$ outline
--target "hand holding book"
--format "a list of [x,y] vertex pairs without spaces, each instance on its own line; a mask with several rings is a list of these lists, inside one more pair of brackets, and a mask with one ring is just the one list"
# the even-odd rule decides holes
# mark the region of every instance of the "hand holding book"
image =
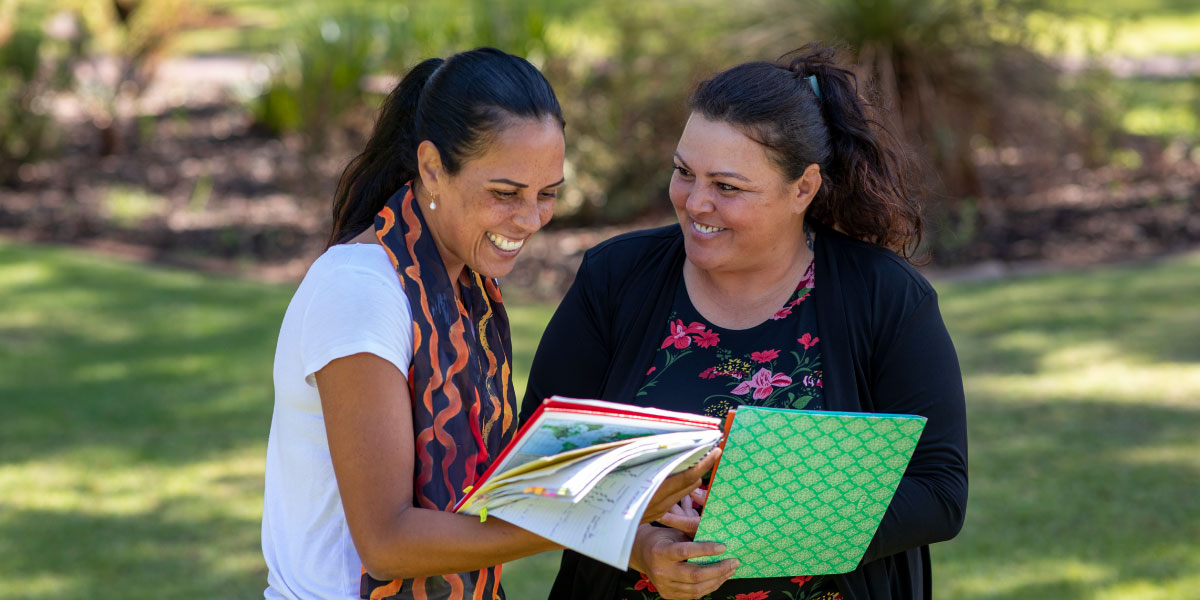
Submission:
[[[774,577],[848,572],[859,563],[889,503],[926,421],[921,416],[791,410],[742,406],[726,422],[729,429],[722,450],[714,448],[722,438],[721,419],[592,400],[554,398],[546,400],[492,466],[459,503],[456,512],[498,518],[622,570],[634,563],[694,591],[724,577],[733,557],[740,566],[733,577]],[[714,472],[708,494],[694,493],[704,474]],[[654,520],[678,529],[646,526]],[[693,503],[705,505],[702,517]]]
[[720,453],[712,450],[721,436],[719,420],[703,416],[597,401],[553,398],[544,402],[476,485],[468,491],[455,510],[460,513],[499,518],[562,545],[622,569],[626,568],[639,524],[655,521],[700,484],[701,478],[711,471]]
[[641,519],[642,524],[658,521],[666,523],[663,519],[683,501],[697,491],[702,482],[703,476],[709,473],[721,454],[721,448],[713,448],[695,465],[683,471],[670,476],[659,486]]
[[730,558],[706,565],[694,564],[689,559],[713,556],[725,552],[725,545],[715,542],[693,542],[690,536],[676,529],[643,525],[639,529],[630,563],[631,568],[647,575],[662,598],[700,598],[717,589],[734,574],[740,565],[738,559]]
[[707,490],[698,488],[683,498],[657,521],[663,524],[687,534],[690,538],[694,538],[701,519],[701,510],[707,498]]

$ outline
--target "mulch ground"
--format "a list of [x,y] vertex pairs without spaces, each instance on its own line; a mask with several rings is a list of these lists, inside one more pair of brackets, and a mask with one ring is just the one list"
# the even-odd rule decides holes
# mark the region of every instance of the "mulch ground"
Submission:
[[[296,281],[321,250],[328,225],[328,202],[339,172],[352,152],[332,150],[315,162],[314,173],[302,169],[299,141],[273,138],[256,131],[242,106],[218,96],[201,103],[170,106],[140,120],[117,155],[99,157],[96,130],[85,118],[62,118],[63,148],[58,157],[22,167],[16,186],[0,187],[0,235],[25,241],[72,244],[158,262],[274,280]],[[1022,163],[1019,154],[995,157],[981,167],[989,197],[975,205],[981,223],[973,228],[960,228],[951,248],[933,256],[933,270],[984,264],[992,273],[1029,264],[1083,265],[1139,259],[1200,248],[1200,150],[1177,146],[1153,149],[1138,168],[1084,168],[1053,157],[1038,164]],[[566,289],[585,250],[601,240],[626,230],[670,222],[673,217],[666,211],[621,227],[573,229],[552,227],[531,239],[505,287],[526,298],[554,300]],[[349,149],[361,141],[347,140],[342,146]]]

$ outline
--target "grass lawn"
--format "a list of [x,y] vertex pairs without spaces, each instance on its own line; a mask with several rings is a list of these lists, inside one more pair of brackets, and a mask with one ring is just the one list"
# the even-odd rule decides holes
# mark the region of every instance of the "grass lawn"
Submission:
[[[265,576],[258,545],[263,460],[271,407],[271,362],[278,326],[293,286],[266,285],[127,263],[74,250],[20,245],[0,240],[0,554],[0,599],[72,597],[127,599],[168,597],[239,598],[260,596]],[[972,495],[966,527],[958,539],[934,548],[936,597],[975,600],[1034,598],[1095,599],[1200,599],[1200,435],[1200,256],[1153,264],[977,283],[941,282],[942,306],[966,371],[971,431]],[[506,566],[505,584],[514,600],[539,597],[557,560],[545,555]],[[549,307],[512,306],[519,389]]]

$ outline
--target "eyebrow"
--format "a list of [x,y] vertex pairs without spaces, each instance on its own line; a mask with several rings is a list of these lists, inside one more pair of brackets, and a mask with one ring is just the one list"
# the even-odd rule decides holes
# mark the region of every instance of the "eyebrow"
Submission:
[[[528,184],[520,183],[508,179],[502,178],[500,179],[493,179],[489,182],[511,185],[515,187],[523,189],[529,187]],[[565,177],[556,182],[546,186],[542,189],[555,187],[564,183]]]
[[[711,172],[707,173],[707,177],[728,177],[737,179],[748,183],[752,183],[750,179],[736,172],[730,171],[719,171],[717,172]],[[693,170],[680,155],[677,151],[674,155],[680,162],[683,166],[689,170]]]

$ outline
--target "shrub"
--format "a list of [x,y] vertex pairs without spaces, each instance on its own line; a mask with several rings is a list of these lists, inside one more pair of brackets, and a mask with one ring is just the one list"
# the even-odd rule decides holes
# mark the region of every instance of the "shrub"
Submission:
[[741,60],[730,50],[732,42],[727,25],[736,10],[727,2],[613,0],[550,29],[544,70],[560,97],[567,122],[567,154],[570,184],[563,194],[556,218],[560,224],[586,225],[625,222],[651,212],[670,212],[667,193],[674,149],[688,117],[686,98],[696,83]]
[[79,12],[91,35],[91,50],[97,58],[109,57],[116,62],[116,76],[111,79],[99,76],[93,77],[81,92],[90,101],[94,124],[99,135],[99,154],[104,155],[122,152],[127,141],[139,139],[130,128],[138,100],[154,79],[159,63],[166,57],[177,34],[203,19],[204,14],[201,5],[191,0],[112,0],[105,2],[90,0],[71,0],[65,5],[73,7]]
[[55,136],[54,125],[49,106],[52,93],[70,88],[71,80],[69,66],[79,53],[79,46],[48,36],[42,26],[41,15],[25,15],[20,19],[16,13],[0,14],[0,184],[12,184],[16,182],[20,166],[44,158],[53,145]]
[[332,10],[312,4],[302,4],[293,23],[285,31],[287,39],[279,51],[265,58],[272,70],[271,80],[250,107],[257,125],[273,135],[299,135],[304,159],[304,177],[311,182],[318,177],[316,160],[326,156],[331,148],[356,149],[371,126],[372,111],[398,75],[424,57],[439,56],[481,45],[490,45],[535,59],[544,52],[546,28],[552,14],[572,6],[572,1],[551,2],[530,0],[449,0],[412,5],[373,3],[349,3]]

